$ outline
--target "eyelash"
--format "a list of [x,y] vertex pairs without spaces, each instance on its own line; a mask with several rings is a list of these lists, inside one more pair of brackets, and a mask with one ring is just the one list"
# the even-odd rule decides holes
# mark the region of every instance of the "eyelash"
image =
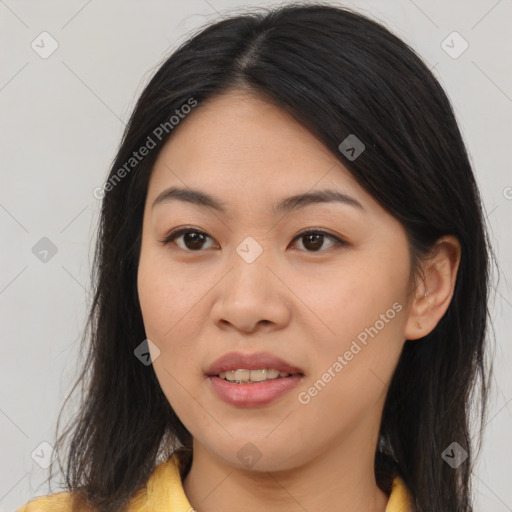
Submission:
[[[349,246],[348,242],[332,234],[322,230],[316,229],[309,229],[298,234],[292,241],[293,243],[296,240],[309,235],[322,235],[335,243],[332,247],[341,246]],[[159,241],[162,245],[166,246],[180,236],[184,234],[193,233],[204,235],[210,239],[212,238],[203,231],[193,228],[188,228],[180,228],[175,231],[168,234],[164,239]],[[187,252],[203,252],[202,248],[196,251],[185,249],[181,249]],[[317,251],[304,251],[310,253],[325,252],[324,248]]]

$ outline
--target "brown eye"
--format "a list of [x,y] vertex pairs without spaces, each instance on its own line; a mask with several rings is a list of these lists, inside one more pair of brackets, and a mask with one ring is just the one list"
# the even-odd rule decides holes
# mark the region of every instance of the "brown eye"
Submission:
[[204,248],[205,240],[210,238],[207,234],[201,231],[189,228],[182,228],[172,233],[160,242],[165,245],[178,239],[183,239],[181,244],[176,243],[181,249],[191,251],[198,251]]
[[307,252],[321,252],[322,249],[325,249],[324,244],[326,239],[330,240],[332,243],[331,247],[336,246],[347,245],[346,242],[335,236],[329,233],[323,231],[317,230],[312,230],[300,233],[294,240],[303,239],[303,245],[306,249]]
[[[181,228],[168,235],[165,239],[160,241],[165,246],[173,241],[181,250],[192,252],[197,252],[209,247],[205,246],[207,239],[212,240],[210,236],[199,230],[191,228]],[[344,246],[349,245],[345,241],[336,236],[321,230],[311,230],[300,233],[296,236],[293,241],[300,239],[304,240],[302,244],[307,252],[320,252],[326,249],[324,241],[329,240],[332,244],[326,248],[337,246]]]

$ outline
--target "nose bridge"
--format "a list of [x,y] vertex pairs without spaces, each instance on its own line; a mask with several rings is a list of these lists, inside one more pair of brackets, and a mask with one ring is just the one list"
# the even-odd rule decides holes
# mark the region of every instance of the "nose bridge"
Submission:
[[213,314],[217,322],[229,323],[241,330],[252,330],[258,322],[281,325],[289,318],[288,301],[282,295],[286,290],[270,269],[275,266],[272,262],[272,250],[269,243],[261,243],[254,237],[247,235],[236,247],[228,259],[227,265],[230,270],[228,274],[221,283],[213,310]]
[[252,288],[259,292],[265,292],[267,289],[267,282],[271,274],[267,267],[272,265],[270,260],[272,251],[268,240],[257,239],[252,236],[246,236],[236,247],[230,258],[230,263],[233,267],[232,281],[231,286],[238,285],[243,289],[243,285],[247,287],[246,293],[253,293]]

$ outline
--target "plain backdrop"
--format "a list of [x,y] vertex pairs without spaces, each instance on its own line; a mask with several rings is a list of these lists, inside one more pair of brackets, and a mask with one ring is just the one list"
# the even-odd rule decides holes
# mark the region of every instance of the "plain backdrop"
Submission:
[[[162,60],[198,26],[250,7],[276,5],[268,2],[249,3],[221,0],[162,1],[104,0],[28,1],[0,0],[0,43],[1,171],[0,216],[2,247],[0,283],[1,330],[0,413],[1,444],[0,512],[12,511],[34,496],[47,493],[45,465],[51,453],[57,414],[76,374],[76,358],[87,311],[90,267],[100,204],[92,192],[104,182],[126,123],[137,97]],[[476,510],[480,512],[512,512],[512,386],[511,382],[512,352],[510,338],[512,299],[510,291],[512,186],[511,161],[512,79],[511,36],[512,4],[510,0],[449,1],[413,0],[340,2],[381,21],[420,53],[445,88],[453,104],[464,135],[483,197],[501,272],[492,311],[496,339],[495,384],[484,444],[475,475]]]

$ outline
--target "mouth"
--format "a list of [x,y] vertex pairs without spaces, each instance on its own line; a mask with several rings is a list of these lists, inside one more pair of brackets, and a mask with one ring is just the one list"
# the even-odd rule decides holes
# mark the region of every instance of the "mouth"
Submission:
[[207,376],[211,377],[215,376],[233,382],[237,381],[248,382],[261,382],[267,380],[282,378],[286,378],[291,375],[300,375],[304,376],[304,371],[300,368],[272,354],[263,352],[250,354],[239,352],[232,352],[224,355],[213,362],[204,372]]
[[245,354],[238,352],[232,352],[216,360],[205,372],[209,382],[216,395],[225,402],[236,407],[246,408],[263,406],[275,400],[297,386],[305,376],[305,372],[296,366],[268,353]]
[[239,408],[254,408],[266,406],[286,394],[299,385],[304,377],[303,374],[290,374],[290,375],[258,382],[244,381],[230,381],[217,376],[209,376],[208,381],[209,385],[217,398],[232,406]]
[[286,371],[282,371],[272,368],[265,368],[261,369],[255,369],[251,370],[247,369],[239,369],[220,372],[219,374],[215,376],[228,382],[236,384],[251,384],[286,378],[293,376],[304,376],[304,374],[300,372],[292,373]]

